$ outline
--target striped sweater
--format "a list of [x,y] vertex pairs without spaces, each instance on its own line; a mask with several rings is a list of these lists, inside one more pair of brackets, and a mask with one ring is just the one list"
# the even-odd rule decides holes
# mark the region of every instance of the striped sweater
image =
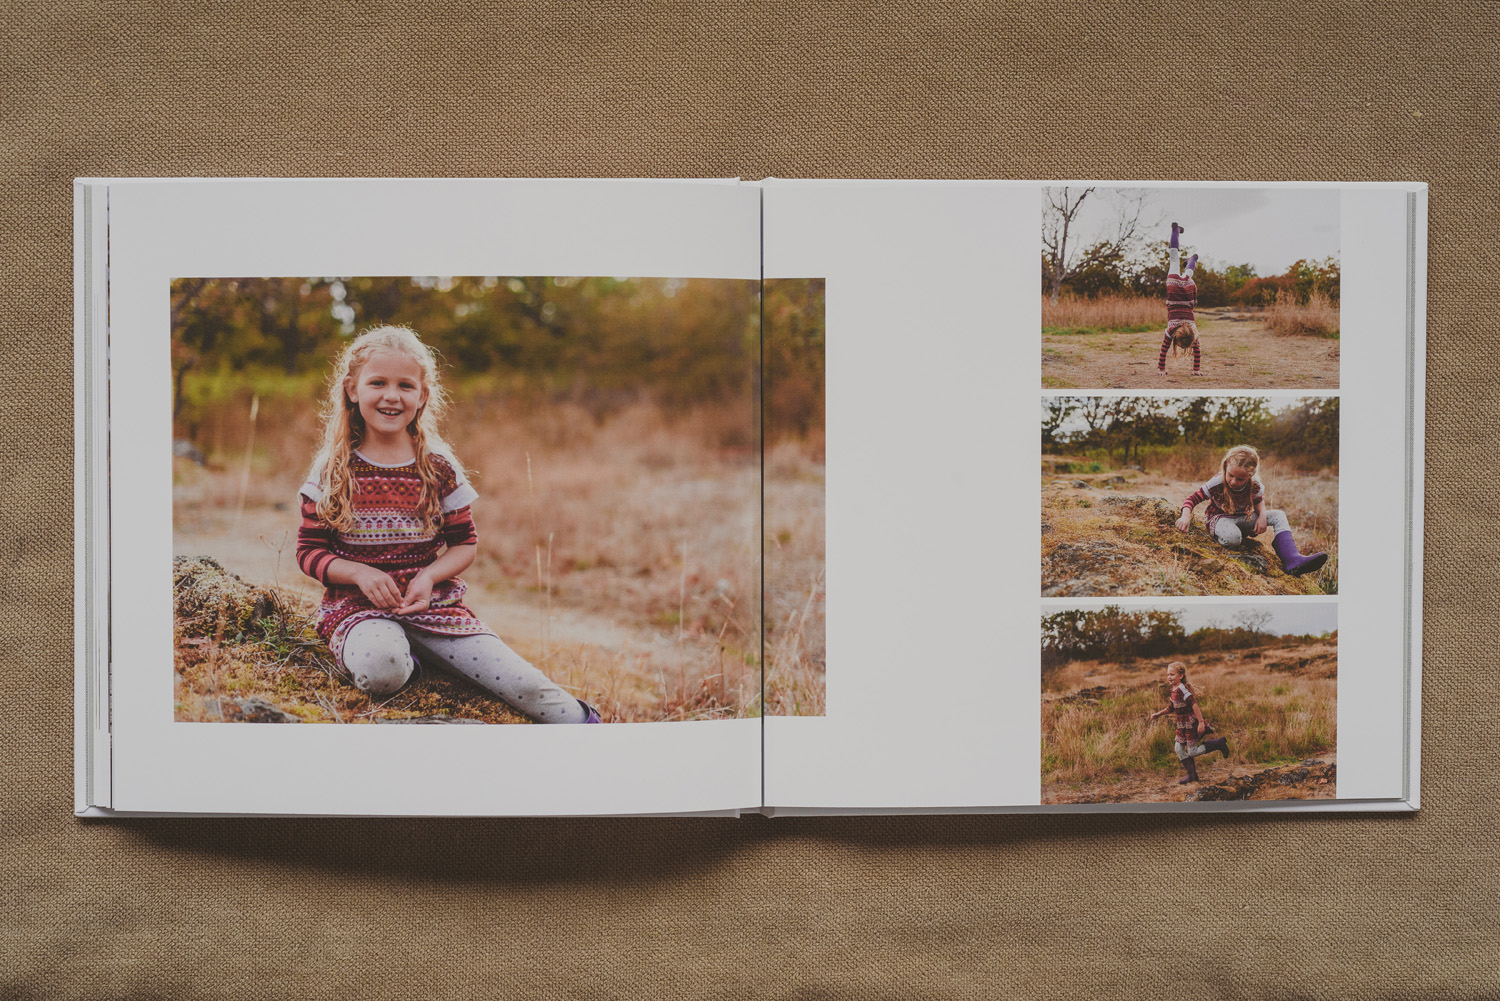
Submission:
[[1168,331],[1185,322],[1195,321],[1194,310],[1197,304],[1196,284],[1190,276],[1171,274],[1167,277],[1166,300],[1168,319]]
[[[1199,741],[1198,724],[1195,712],[1196,702],[1195,697],[1184,684],[1179,684],[1168,691],[1168,707],[1176,728],[1175,739],[1186,747],[1196,746]],[[1208,728],[1205,723],[1205,733]]]
[[435,584],[428,610],[399,616],[387,609],[376,609],[357,586],[328,583],[327,570],[337,558],[372,566],[390,575],[402,592],[419,571],[433,563],[445,548],[477,543],[470,505],[478,493],[441,455],[431,457],[440,474],[443,522],[437,531],[422,522],[417,513],[422,484],[414,461],[395,466],[377,465],[356,452],[351,458],[350,471],[355,481],[354,524],[348,531],[337,531],[318,518],[317,503],[322,497],[321,472],[315,469],[300,489],[301,523],[298,535],[297,562],[302,571],[326,586],[315,627],[337,658],[350,628],[371,617],[395,620],[410,628],[441,635],[472,635],[493,633],[462,601],[467,586],[457,577]]
[[1255,506],[1263,501],[1263,486],[1258,477],[1253,475],[1247,484],[1239,490],[1232,490],[1225,484],[1221,470],[1181,503],[1181,508],[1191,510],[1204,501],[1209,501],[1205,514],[1207,529],[1212,532],[1217,521],[1225,516],[1243,517],[1254,512]]

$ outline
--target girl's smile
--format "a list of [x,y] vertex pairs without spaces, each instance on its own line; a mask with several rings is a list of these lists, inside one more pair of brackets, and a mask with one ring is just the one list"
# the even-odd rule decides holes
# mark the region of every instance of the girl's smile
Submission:
[[346,385],[347,398],[357,406],[366,428],[363,444],[368,447],[409,448],[410,437],[406,430],[426,402],[427,396],[421,367],[416,360],[399,351],[375,351]]

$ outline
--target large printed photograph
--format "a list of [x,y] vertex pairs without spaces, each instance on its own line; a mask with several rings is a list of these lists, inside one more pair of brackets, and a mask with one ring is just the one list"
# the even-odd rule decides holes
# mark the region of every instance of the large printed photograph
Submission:
[[[181,278],[171,286],[176,720],[200,722],[563,723],[707,720],[822,711],[821,287],[782,308],[808,342],[780,353],[780,414],[770,426],[777,578],[789,589],[785,597],[769,587],[763,637],[761,343],[759,282],[716,279],[503,276],[416,277]],[[763,674],[763,649],[775,654],[778,670]]]

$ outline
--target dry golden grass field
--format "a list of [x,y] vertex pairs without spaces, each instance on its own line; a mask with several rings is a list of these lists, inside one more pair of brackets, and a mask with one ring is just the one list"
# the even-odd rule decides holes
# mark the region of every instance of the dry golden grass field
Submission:
[[1191,354],[1168,355],[1166,375],[1158,374],[1156,363],[1165,325],[1165,307],[1155,299],[1074,301],[1053,307],[1044,299],[1044,324],[1042,334],[1042,385],[1044,389],[1174,388],[1209,389],[1338,389],[1339,381],[1338,309],[1324,300],[1305,307],[1277,306],[1262,311],[1226,307],[1196,310],[1202,353],[1201,375],[1191,376]]
[[[1071,803],[1307,799],[1335,799],[1337,646],[1335,635],[1327,640],[1218,652],[1143,659],[1126,664],[1104,661],[1070,661],[1043,675],[1042,716],[1042,803]],[[1228,758],[1214,752],[1197,758],[1200,784],[1178,785],[1184,773],[1173,749],[1175,730],[1168,718],[1148,722],[1147,715],[1165,705],[1165,666],[1176,659],[1185,663],[1205,719],[1229,742]]]
[[[761,702],[761,470],[748,408],[704,409],[672,418],[642,402],[601,421],[581,407],[563,404],[527,409],[500,399],[469,399],[460,397],[447,433],[481,496],[474,506],[480,556],[463,576],[470,586],[467,602],[505,641],[572,693],[598,706],[607,722],[738,718],[768,712],[815,714],[822,712],[822,459],[809,448],[784,444],[775,451],[776,486],[768,482],[768,648],[773,660]],[[322,588],[296,569],[297,493],[315,446],[316,416],[313,402],[292,400],[261,408],[249,464],[243,454],[251,433],[247,406],[225,407],[218,421],[201,430],[209,465],[174,458],[174,555],[211,557],[248,584],[272,590],[276,612],[227,629],[211,616],[189,627],[178,615],[176,718],[201,721],[235,717],[245,699],[259,699],[306,721],[365,721],[430,716],[525,722],[469,683],[428,671],[395,695],[375,704],[327,663],[328,652],[305,628]]]
[[1207,535],[1203,515],[1206,505],[1198,505],[1190,531],[1185,536],[1174,528],[1181,502],[1213,473],[1212,457],[1193,462],[1190,449],[1189,454],[1158,472],[1133,467],[1086,472],[1071,471],[1100,464],[1049,456],[1042,463],[1041,594],[1047,597],[1111,597],[1133,595],[1236,595],[1335,594],[1338,586],[1338,479],[1336,469],[1309,474],[1281,470],[1269,462],[1261,468],[1268,508],[1284,510],[1290,520],[1295,540],[1303,553],[1327,551],[1330,559],[1320,571],[1297,578],[1283,573],[1268,532],[1235,551],[1221,546]]

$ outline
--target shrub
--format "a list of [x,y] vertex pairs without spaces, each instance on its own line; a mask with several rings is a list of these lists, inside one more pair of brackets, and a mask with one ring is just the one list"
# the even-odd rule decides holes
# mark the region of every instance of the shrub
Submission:
[[1313,291],[1305,304],[1298,304],[1293,293],[1279,290],[1267,315],[1268,325],[1276,334],[1327,337],[1337,336],[1339,329],[1339,310],[1322,291]]

